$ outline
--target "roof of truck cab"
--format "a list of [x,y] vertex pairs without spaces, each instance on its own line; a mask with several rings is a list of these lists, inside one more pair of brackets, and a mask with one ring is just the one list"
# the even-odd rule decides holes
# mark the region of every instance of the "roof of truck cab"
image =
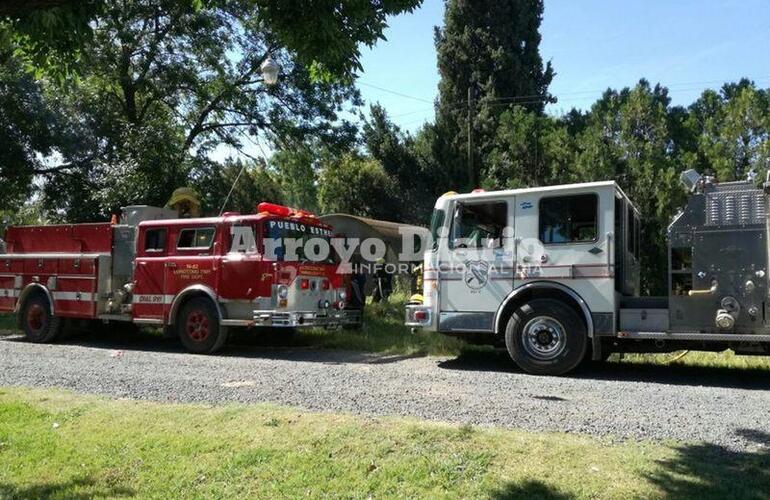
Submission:
[[268,213],[260,213],[256,214],[228,214],[218,217],[192,218],[162,219],[144,221],[140,222],[139,227],[169,227],[211,225],[226,223],[232,223],[251,222],[271,219],[284,220],[331,229],[332,228],[316,217],[311,218],[307,217],[283,217]]
[[482,191],[467,193],[444,194],[442,198],[462,200],[471,199],[493,199],[497,197],[508,196],[513,196],[525,194],[548,193],[556,193],[601,188],[612,188],[628,201],[630,205],[638,215],[639,211],[630,199],[615,181],[611,180],[609,181],[602,181],[544,186],[492,191]]

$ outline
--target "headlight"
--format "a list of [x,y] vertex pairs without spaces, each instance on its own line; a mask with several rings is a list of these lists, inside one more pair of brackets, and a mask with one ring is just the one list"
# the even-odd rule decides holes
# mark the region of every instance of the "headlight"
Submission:
[[345,290],[343,289],[344,290],[340,290],[338,294],[339,298],[344,301],[347,297],[347,294]]
[[288,296],[288,287],[285,285],[279,285],[277,291],[278,297],[282,299],[286,299]]

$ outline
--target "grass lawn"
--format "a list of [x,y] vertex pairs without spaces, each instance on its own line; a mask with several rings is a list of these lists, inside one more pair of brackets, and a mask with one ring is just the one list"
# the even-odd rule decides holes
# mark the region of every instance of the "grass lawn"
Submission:
[[682,498],[767,498],[770,487],[769,452],[733,452],[709,445],[617,442],[568,434],[542,433],[431,423],[398,418],[371,418],[308,412],[266,405],[246,406],[176,405],[106,399],[61,391],[2,388],[0,392],[0,498],[29,497],[77,498],[94,496],[138,496],[163,498],[183,496],[213,497],[234,496],[266,498],[331,495],[360,498],[371,496],[533,498],[631,498],[667,496]]
[[15,317],[11,315],[0,314],[0,335],[5,331],[11,331],[15,330],[17,326],[16,327]]

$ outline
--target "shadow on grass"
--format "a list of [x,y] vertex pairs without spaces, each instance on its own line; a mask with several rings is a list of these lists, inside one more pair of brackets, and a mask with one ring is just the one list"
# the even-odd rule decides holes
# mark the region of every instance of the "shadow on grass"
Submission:
[[135,491],[129,488],[121,487],[104,487],[97,485],[92,478],[78,478],[67,482],[47,484],[38,484],[20,487],[15,485],[0,484],[0,498],[32,498],[36,499],[49,498],[86,499],[113,497],[132,497],[136,495]]
[[516,500],[520,499],[543,500],[567,500],[575,497],[560,492],[540,481],[534,480],[528,480],[521,484],[517,483],[510,483],[495,491],[490,494],[490,498],[496,500]]
[[759,431],[743,429],[736,432],[741,436],[757,445],[758,451],[734,451],[721,446],[706,444],[682,445],[676,448],[676,457],[657,462],[660,470],[647,475],[647,479],[654,484],[669,498],[696,498],[700,500],[729,498],[734,499],[770,499],[770,435]]
[[[328,347],[322,333],[308,334],[270,331],[257,333],[245,331],[236,333],[217,355],[224,357],[310,362],[329,364],[388,364],[426,355],[421,352],[402,354],[390,352],[386,349],[380,352],[371,352],[333,347]],[[120,328],[86,333],[78,333],[61,340],[58,344],[110,350],[153,352],[177,354],[188,354],[177,338],[168,338],[156,331]],[[29,342],[20,334],[16,333],[5,337],[0,337],[1,342]]]

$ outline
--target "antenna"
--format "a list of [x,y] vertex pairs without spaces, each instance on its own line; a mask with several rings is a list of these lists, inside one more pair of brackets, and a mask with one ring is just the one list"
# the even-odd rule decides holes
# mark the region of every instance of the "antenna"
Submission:
[[227,204],[231,196],[238,181],[246,168],[245,162],[241,167],[241,168],[232,185],[223,203],[219,212],[218,216],[221,216],[224,211]]

